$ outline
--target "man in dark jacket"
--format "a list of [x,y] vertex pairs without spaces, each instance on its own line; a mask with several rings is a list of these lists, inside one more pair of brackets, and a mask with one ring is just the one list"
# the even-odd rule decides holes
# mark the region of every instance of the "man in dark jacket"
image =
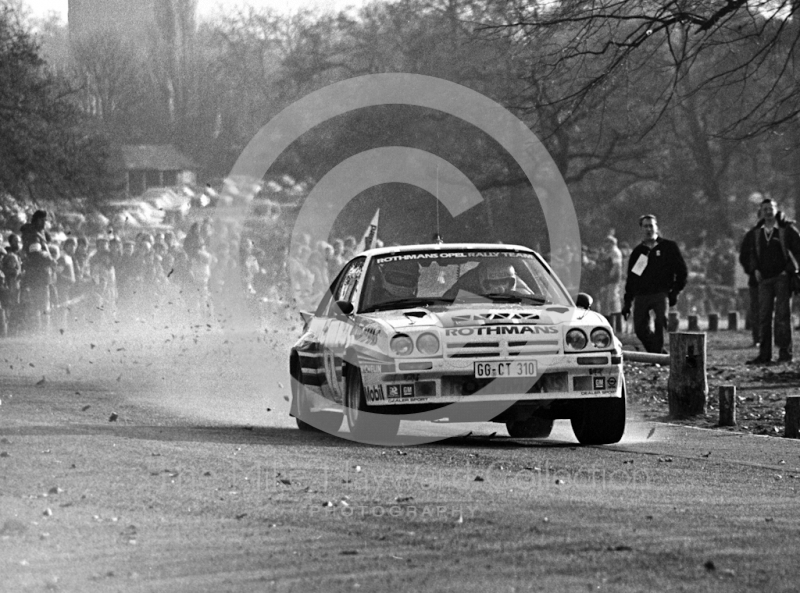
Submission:
[[[684,260],[676,243],[659,236],[656,217],[650,213],[639,218],[639,223],[645,238],[632,252],[628,264],[628,270],[622,314],[627,320],[633,304],[635,333],[648,352],[662,353],[663,349],[668,306],[674,306],[677,302],[677,297],[686,285],[688,271]],[[655,331],[651,328],[650,311],[655,313]]]
[[754,238],[756,233],[763,227],[764,221],[760,217],[761,207],[759,207],[759,219],[756,225],[747,231],[740,246],[739,257],[739,261],[745,272],[748,276],[749,308],[747,314],[747,318],[751,329],[751,333],[754,346],[758,346],[760,341],[759,332],[760,328],[759,319],[758,284],[755,274],[755,270],[751,268],[755,243]]
[[791,279],[797,268],[797,263],[800,259],[800,234],[792,221],[788,221],[778,207],[774,200],[766,199],[761,203],[760,214],[763,224],[757,225],[748,236],[749,240],[743,247],[749,255],[749,268],[758,284],[760,350],[758,356],[747,364],[770,364],[772,359],[773,319],[774,313],[774,339],[779,351],[778,362],[790,362],[792,357],[791,296],[792,292]]

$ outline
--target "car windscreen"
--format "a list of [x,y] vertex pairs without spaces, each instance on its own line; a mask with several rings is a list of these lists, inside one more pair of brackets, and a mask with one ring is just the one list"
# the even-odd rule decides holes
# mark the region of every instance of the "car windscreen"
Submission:
[[373,258],[366,275],[361,304],[362,311],[456,303],[481,302],[513,302],[517,303],[571,305],[571,301],[550,273],[532,253],[512,251],[460,250],[385,255]]

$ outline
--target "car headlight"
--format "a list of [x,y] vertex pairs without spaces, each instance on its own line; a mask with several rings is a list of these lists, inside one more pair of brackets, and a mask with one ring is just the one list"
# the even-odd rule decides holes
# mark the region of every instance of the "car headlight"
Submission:
[[566,343],[569,348],[573,350],[581,350],[585,348],[587,344],[587,338],[585,334],[582,330],[576,329],[572,329],[567,332],[566,337]]
[[432,333],[423,333],[417,338],[416,343],[417,349],[421,354],[430,355],[436,354],[439,350],[440,344],[438,337]]
[[611,335],[609,331],[603,328],[597,328],[592,331],[590,336],[592,344],[599,349],[605,349],[610,347],[612,340]]
[[413,341],[408,335],[400,334],[395,336],[391,339],[390,346],[391,349],[394,354],[400,356],[407,356],[413,352]]

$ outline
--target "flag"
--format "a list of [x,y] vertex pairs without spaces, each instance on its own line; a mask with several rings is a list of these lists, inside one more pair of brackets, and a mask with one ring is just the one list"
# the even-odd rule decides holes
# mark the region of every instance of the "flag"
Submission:
[[377,233],[379,221],[379,215],[380,209],[377,209],[369,225],[363,235],[356,249],[356,255],[364,251],[375,247],[377,239]]

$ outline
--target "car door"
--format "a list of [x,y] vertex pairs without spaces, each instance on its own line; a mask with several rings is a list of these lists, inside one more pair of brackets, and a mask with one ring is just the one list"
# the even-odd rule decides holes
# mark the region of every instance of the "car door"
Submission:
[[350,303],[356,307],[359,289],[365,266],[366,258],[361,257],[351,261],[340,275],[334,288],[333,295],[328,307],[326,322],[322,337],[322,351],[325,376],[322,388],[324,396],[334,401],[342,403],[344,394],[343,361],[346,347],[354,327],[352,317],[342,315],[336,303],[342,301]]

